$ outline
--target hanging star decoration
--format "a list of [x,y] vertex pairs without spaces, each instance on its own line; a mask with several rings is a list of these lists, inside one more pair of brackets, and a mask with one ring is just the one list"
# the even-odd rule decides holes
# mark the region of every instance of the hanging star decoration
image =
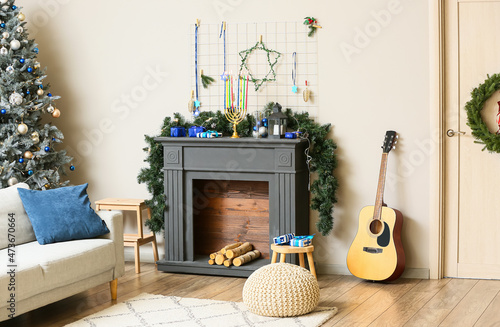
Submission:
[[[256,92],[261,87],[264,82],[275,81],[276,79],[276,74],[274,68],[278,61],[281,56],[280,52],[270,49],[266,48],[261,39],[252,47],[246,50],[240,51],[239,54],[241,58],[241,64],[239,72],[240,76],[244,69],[248,72],[249,80],[254,83]],[[265,51],[266,53],[267,60],[270,66],[269,72],[261,79],[255,78],[248,67],[248,62],[249,55],[253,52],[258,50]]]

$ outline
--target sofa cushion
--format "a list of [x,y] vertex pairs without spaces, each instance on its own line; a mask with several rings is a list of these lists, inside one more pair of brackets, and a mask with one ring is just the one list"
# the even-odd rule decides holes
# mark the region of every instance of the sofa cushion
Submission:
[[[25,211],[17,190],[18,188],[29,189],[28,185],[24,183],[20,183],[0,190],[0,231],[7,233],[9,229],[9,214],[14,214],[13,217],[15,225],[15,232],[13,233],[15,237],[15,244],[18,245],[34,241],[36,240],[34,232],[30,221]],[[8,245],[8,235],[0,235],[0,249],[5,249]]]
[[42,245],[57,242],[81,239],[92,238],[109,233],[109,230],[104,222],[95,212],[90,206],[90,201],[87,194],[88,183],[76,186],[66,187],[42,191],[38,191],[21,189],[18,190],[25,209],[32,224],[37,241]]
[[[45,245],[41,245],[36,242],[27,243],[16,247],[16,275],[15,279],[16,289],[16,300],[20,301],[35,295],[55,288],[64,286],[104,272],[112,269],[116,263],[114,243],[108,239],[84,239],[57,243]],[[7,261],[7,249],[2,249],[0,253],[0,268],[2,272],[8,272]],[[0,290],[7,290],[10,279],[9,274],[1,273],[0,278]],[[0,301],[6,304],[9,292],[1,291],[0,296]]]

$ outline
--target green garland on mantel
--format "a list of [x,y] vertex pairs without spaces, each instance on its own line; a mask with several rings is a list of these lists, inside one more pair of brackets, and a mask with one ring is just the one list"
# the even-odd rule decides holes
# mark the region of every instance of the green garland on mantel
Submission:
[[[337,201],[336,192],[339,183],[332,173],[337,166],[337,160],[335,152],[337,145],[328,136],[331,129],[331,124],[320,125],[312,120],[307,112],[298,113],[286,108],[286,114],[288,118],[288,126],[290,130],[303,132],[309,140],[311,145],[309,153],[312,159],[310,163],[310,171],[318,176],[311,185],[312,198],[311,203],[311,208],[319,212],[319,219],[316,224],[317,230],[326,236],[330,233],[333,227],[333,215],[334,205]],[[146,225],[154,232],[160,232],[164,227],[164,214],[167,209],[165,202],[168,195],[164,193],[163,159],[163,150],[162,145],[154,140],[155,137],[164,137],[170,135],[170,127],[181,126],[188,128],[193,125],[202,126],[228,135],[232,135],[232,126],[221,111],[214,112],[204,111],[191,122],[186,121],[179,113],[175,113],[173,118],[166,117],[163,122],[163,126],[160,134],[156,136],[145,135],[146,142],[149,146],[143,149],[148,155],[144,161],[148,163],[149,167],[140,169],[137,182],[146,184],[152,198],[146,201],[152,212],[152,218],[146,221]],[[246,119],[241,122],[237,127],[238,134],[242,137],[251,137],[255,119],[252,115],[247,115]],[[269,103],[265,108],[266,118],[272,111],[273,103]]]
[[490,77],[488,74],[486,80],[471,92],[471,100],[465,104],[465,108],[467,115],[467,125],[471,128],[473,136],[477,139],[476,143],[484,144],[483,152],[486,149],[491,152],[500,153],[500,135],[490,132],[481,115],[481,112],[486,102],[496,91],[500,89],[500,74],[495,74]]

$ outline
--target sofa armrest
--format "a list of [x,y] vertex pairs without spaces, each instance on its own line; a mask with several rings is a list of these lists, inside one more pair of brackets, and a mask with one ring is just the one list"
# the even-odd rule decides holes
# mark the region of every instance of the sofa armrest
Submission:
[[97,213],[105,222],[107,226],[110,231],[111,232],[100,237],[112,240],[115,246],[115,250],[116,264],[114,272],[114,278],[117,278],[123,276],[125,271],[124,258],[124,249],[123,226],[123,216],[121,211],[97,211]]

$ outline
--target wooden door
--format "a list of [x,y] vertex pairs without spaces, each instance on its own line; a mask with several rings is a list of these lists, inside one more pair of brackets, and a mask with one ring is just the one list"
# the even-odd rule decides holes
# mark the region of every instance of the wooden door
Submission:
[[[481,151],[483,146],[474,142],[470,129],[466,124],[465,104],[470,100],[470,92],[487,78],[487,74],[500,73],[500,1],[445,0],[445,66],[445,117],[444,130],[465,131],[465,135],[456,134],[451,137],[445,137],[445,178],[444,251],[444,277],[500,279],[500,154]],[[500,92],[496,92],[489,100],[482,111],[483,119],[493,133],[498,129],[495,122]]]

